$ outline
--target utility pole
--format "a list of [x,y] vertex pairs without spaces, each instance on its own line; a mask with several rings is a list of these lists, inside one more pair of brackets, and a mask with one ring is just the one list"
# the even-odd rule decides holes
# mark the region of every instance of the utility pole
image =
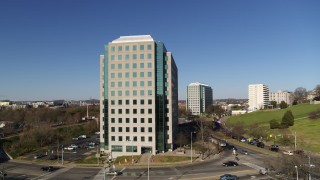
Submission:
[[310,151],[308,156],[309,164],[309,175],[308,180],[311,180],[311,171],[310,173],[311,169],[311,164],[310,155]]
[[295,150],[296,152],[297,142],[296,131],[294,135],[295,135]]

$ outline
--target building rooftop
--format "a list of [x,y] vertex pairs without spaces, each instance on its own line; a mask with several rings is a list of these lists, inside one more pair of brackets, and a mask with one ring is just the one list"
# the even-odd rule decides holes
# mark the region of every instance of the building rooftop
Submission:
[[203,83],[197,82],[193,82],[195,83],[190,83],[189,86],[197,86],[201,85],[206,86],[210,86],[208,85]]
[[153,38],[149,35],[137,35],[133,36],[121,36],[117,39],[114,40],[110,43],[121,43],[136,42],[154,42]]

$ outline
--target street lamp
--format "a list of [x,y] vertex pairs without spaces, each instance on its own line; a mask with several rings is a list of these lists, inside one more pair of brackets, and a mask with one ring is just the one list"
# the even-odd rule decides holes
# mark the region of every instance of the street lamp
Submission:
[[192,139],[193,133],[194,133],[196,132],[191,132],[191,164],[193,162],[192,157],[193,152],[192,147]]
[[298,180],[299,177],[298,172],[298,166],[295,166],[296,172],[296,179]]

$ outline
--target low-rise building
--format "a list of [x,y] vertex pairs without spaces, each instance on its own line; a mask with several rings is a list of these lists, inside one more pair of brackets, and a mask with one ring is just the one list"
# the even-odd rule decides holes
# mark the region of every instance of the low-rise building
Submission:
[[291,106],[292,105],[294,100],[294,96],[292,92],[286,91],[282,91],[280,90],[276,92],[270,92],[269,95],[269,100],[272,101],[276,101],[278,105],[279,104],[283,101],[289,105]]

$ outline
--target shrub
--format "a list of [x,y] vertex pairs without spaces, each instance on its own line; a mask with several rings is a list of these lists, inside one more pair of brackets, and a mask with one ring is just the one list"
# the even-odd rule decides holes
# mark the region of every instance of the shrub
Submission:
[[280,126],[279,122],[277,120],[273,119],[271,120],[270,121],[270,129],[278,129]]
[[312,119],[316,119],[320,118],[320,109],[315,111],[314,111],[310,113],[309,114],[309,118]]

